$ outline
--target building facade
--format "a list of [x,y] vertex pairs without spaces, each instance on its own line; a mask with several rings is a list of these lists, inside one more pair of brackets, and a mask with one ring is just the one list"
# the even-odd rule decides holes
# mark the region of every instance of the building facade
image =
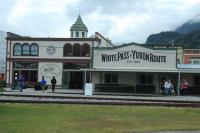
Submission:
[[[40,38],[26,37],[18,35],[12,33],[8,33],[7,38],[6,68],[6,83],[9,85],[13,84],[18,79],[19,75],[23,75],[26,81],[26,85],[33,86],[35,82],[40,81],[43,75],[46,80],[47,80],[47,84],[50,85],[50,81],[53,76],[55,76],[57,80],[57,85],[63,88],[83,89],[84,76],[80,69],[85,68],[90,68],[91,57],[92,47],[98,46],[102,44],[101,42],[102,38],[98,38],[96,34],[94,37],[88,38],[87,36],[88,30],[86,26],[82,21],[80,14],[75,23],[71,26],[70,30],[71,36],[70,38]],[[88,77],[91,75],[87,75]]]
[[184,63],[182,64],[200,64],[200,49],[184,49],[183,57],[184,59]]
[[171,43],[173,44],[147,44],[147,46],[157,49],[176,49],[177,51],[177,57],[176,55],[177,60],[177,64],[184,64],[184,55],[183,57],[184,51],[184,46],[181,44],[175,44]]
[[117,46],[109,48],[94,48],[93,54],[92,69],[82,69],[83,71],[92,73],[91,80],[95,87],[95,91],[117,92],[140,93],[161,93],[163,85],[165,80],[171,80],[172,84],[173,84],[174,88],[180,91],[180,82],[182,79],[186,79],[190,85],[189,94],[200,94],[200,86],[198,81],[200,77],[200,66],[190,66],[192,65],[184,66],[177,63],[177,49],[162,49],[145,47],[141,45],[135,44],[129,44],[127,45]]

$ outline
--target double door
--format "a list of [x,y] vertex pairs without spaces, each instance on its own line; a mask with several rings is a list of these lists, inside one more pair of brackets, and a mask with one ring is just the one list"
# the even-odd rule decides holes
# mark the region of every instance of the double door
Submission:
[[63,88],[66,89],[82,89],[83,85],[83,80],[84,82],[83,76],[83,72],[77,71],[66,71],[64,72],[63,73]]

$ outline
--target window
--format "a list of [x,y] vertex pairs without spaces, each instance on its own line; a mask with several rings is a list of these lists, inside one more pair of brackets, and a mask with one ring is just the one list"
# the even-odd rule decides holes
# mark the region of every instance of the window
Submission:
[[31,46],[31,55],[38,55],[39,53],[39,48],[37,44],[35,43],[34,42]]
[[180,59],[177,59],[177,64],[180,64]]
[[30,55],[30,49],[29,44],[25,43],[24,45],[23,43],[22,50],[22,54],[25,55]]
[[13,62],[13,68],[26,69],[38,69],[38,63],[36,62]]
[[64,56],[72,56],[72,45],[71,44],[67,44],[64,46],[63,55]]
[[82,32],[82,37],[85,37],[85,32]]
[[200,64],[200,60],[195,60],[194,59],[193,64]]
[[140,83],[138,84],[151,85],[153,84],[153,75],[151,74],[140,74],[139,77],[138,81],[139,80],[138,82]]
[[82,56],[89,56],[90,54],[90,46],[87,44],[83,44],[82,47]]
[[80,44],[74,44],[73,49],[73,56],[81,56],[81,48]]
[[199,76],[194,76],[194,85],[196,86],[200,86],[200,76],[198,75]]
[[190,58],[188,62],[190,64],[200,64],[200,58]]
[[79,32],[76,32],[76,37],[79,37]]
[[118,74],[116,73],[105,73],[105,77],[104,80],[105,78],[105,83],[108,84],[117,84],[118,82]]
[[13,50],[14,48],[14,53],[12,53],[16,56],[22,55],[21,54],[21,50],[22,50],[21,44],[17,43],[15,44]]
[[63,69],[76,69],[89,68],[90,66],[90,64],[88,63],[63,63]]
[[73,37],[73,30],[71,33],[71,37]]

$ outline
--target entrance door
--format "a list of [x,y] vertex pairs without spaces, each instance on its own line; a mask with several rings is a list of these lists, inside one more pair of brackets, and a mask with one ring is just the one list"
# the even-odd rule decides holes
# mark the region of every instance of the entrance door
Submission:
[[83,83],[83,76],[82,72],[70,72],[70,88],[75,89],[82,89]]
[[83,73],[79,71],[64,71],[63,74],[63,88],[66,89],[82,89],[83,85]]
[[68,71],[64,71],[63,74],[63,79],[62,84],[63,82],[62,88],[65,89],[70,89],[70,72]]

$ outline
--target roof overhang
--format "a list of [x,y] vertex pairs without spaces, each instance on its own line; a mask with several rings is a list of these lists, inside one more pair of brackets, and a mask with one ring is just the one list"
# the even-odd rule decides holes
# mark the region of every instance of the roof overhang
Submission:
[[85,71],[96,72],[167,72],[170,73],[168,72],[172,73],[176,73],[180,72],[176,69],[120,69],[106,68],[94,68],[90,69],[81,69],[81,71]]

